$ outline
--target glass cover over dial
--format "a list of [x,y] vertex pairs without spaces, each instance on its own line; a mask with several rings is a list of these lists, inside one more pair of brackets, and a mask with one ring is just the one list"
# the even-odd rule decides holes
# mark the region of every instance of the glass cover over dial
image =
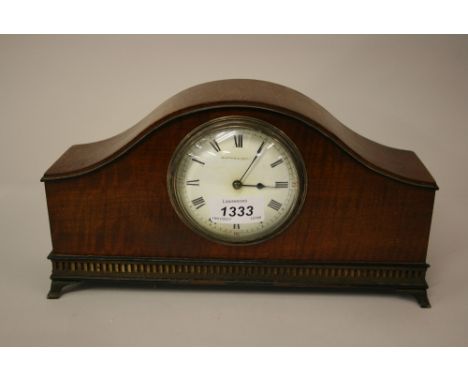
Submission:
[[172,158],[168,173],[168,187],[172,202],[178,214],[188,226],[208,239],[228,244],[249,244],[265,240],[285,229],[299,211],[304,199],[306,190],[306,177],[303,161],[295,145],[281,130],[261,120],[240,116],[231,116],[213,120],[198,127],[179,144]]

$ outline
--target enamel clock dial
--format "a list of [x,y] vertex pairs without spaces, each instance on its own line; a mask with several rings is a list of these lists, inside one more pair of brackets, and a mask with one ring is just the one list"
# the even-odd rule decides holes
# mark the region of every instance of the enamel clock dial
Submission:
[[306,192],[306,178],[304,165],[300,153],[292,141],[280,130],[268,123],[254,118],[235,116],[230,116],[213,120],[198,127],[179,144],[170,162],[168,176],[168,187],[172,203],[180,218],[194,231],[211,240],[227,244],[250,244],[263,241],[281,232],[290,224],[301,208]]

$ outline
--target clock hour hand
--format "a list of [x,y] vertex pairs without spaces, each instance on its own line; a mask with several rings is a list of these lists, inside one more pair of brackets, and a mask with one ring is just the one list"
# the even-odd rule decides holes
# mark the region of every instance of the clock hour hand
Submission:
[[249,170],[260,155],[261,152],[265,143],[265,141],[263,141],[258,150],[255,156],[250,164],[244,173],[239,180],[239,182],[243,182],[242,181],[248,172]]
[[268,186],[261,184],[263,183],[259,183],[255,185],[246,184],[242,184],[242,187],[256,187],[257,189],[270,188],[276,188],[272,186]]
[[239,189],[243,187],[254,187],[260,190],[260,189],[267,188],[276,188],[274,189],[283,188],[288,188],[288,182],[276,182],[274,186],[264,185],[263,183],[251,184],[244,184],[236,179],[232,184],[235,189]]

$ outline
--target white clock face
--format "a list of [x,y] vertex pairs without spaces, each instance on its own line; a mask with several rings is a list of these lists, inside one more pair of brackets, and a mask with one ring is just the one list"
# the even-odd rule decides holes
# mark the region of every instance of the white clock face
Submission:
[[279,130],[263,121],[246,117],[226,117],[211,121],[201,126],[182,141],[175,153],[169,166],[168,185],[173,205],[181,218],[195,231],[212,240],[229,244],[247,244],[262,241],[282,231],[291,221],[299,210],[305,195],[305,171],[301,157],[293,143]]

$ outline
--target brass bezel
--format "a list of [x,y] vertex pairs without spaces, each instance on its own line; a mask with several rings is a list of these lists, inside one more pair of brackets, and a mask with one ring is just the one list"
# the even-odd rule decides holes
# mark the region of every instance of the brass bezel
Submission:
[[[175,211],[184,224],[194,232],[209,240],[220,244],[237,246],[257,244],[270,239],[285,231],[295,219],[299,213],[304,203],[307,191],[307,175],[305,165],[300,152],[296,145],[292,141],[283,131],[269,123],[259,119],[245,116],[230,115],[211,120],[197,127],[184,137],[176,148],[168,166],[167,179],[167,187],[170,200]],[[288,151],[295,165],[299,181],[299,195],[293,208],[288,212],[288,216],[281,224],[274,228],[265,232],[259,237],[252,240],[238,241],[231,241],[214,234],[210,231],[203,228],[191,215],[187,213],[180,200],[176,185],[176,174],[178,166],[185,155],[185,148],[190,146],[207,132],[225,129],[231,126],[234,128],[249,128],[258,130],[282,144]]]

